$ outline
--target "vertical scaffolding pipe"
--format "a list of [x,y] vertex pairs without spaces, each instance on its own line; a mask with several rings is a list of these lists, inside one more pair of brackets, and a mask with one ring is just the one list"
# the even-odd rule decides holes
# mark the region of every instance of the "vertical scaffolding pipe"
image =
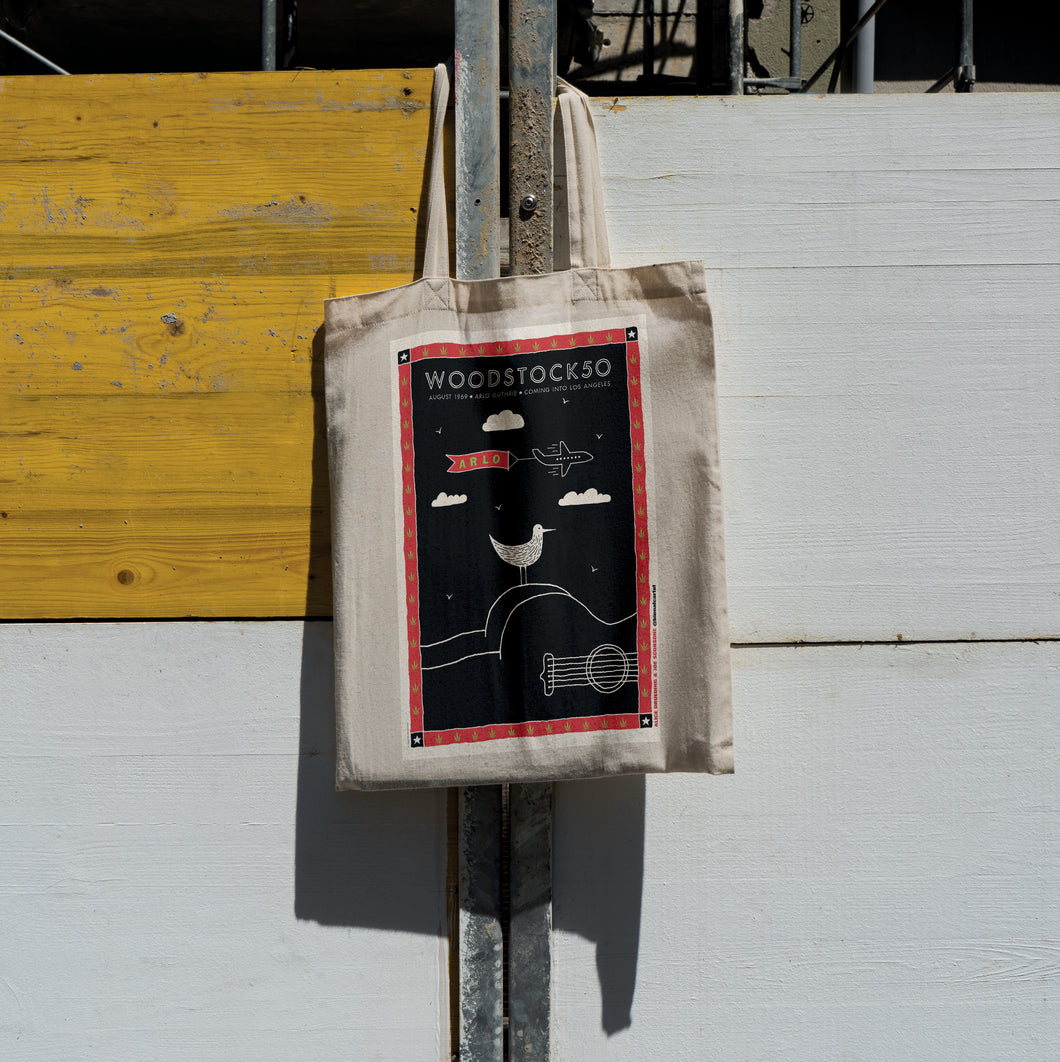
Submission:
[[497,4],[489,0],[456,0],[455,11],[456,32],[454,66],[456,129],[456,276],[461,279],[489,279],[500,275],[498,228],[500,221],[500,152],[499,13]]
[[828,92],[834,92],[839,80],[844,59],[848,46],[856,40],[865,28],[889,0],[875,0],[814,73],[804,82],[801,92],[809,92],[816,83],[831,66],[832,74],[830,78]]
[[509,1001],[508,1038],[510,1062],[547,1062],[550,1058],[551,1020],[552,843],[553,785],[549,783],[522,783],[509,785],[510,858]]
[[802,0],[791,0],[790,11],[790,43],[789,74],[791,78],[801,79],[801,38]]
[[262,0],[261,7],[261,70],[276,70],[277,66],[277,0]]
[[955,90],[959,92],[972,92],[976,78],[973,55],[973,0],[960,0],[959,46],[955,84]]
[[729,78],[728,93],[734,95],[742,95],[744,90],[744,0],[729,0],[728,6],[729,14]]
[[[874,92],[875,21],[875,20],[874,15],[866,24],[856,39],[854,59],[854,89],[855,93],[870,94]],[[868,13],[873,4],[873,0],[858,0],[857,12],[859,21]]]
[[510,0],[509,52],[510,238],[511,272],[516,275],[550,272],[553,267],[553,113],[555,93],[556,35],[554,0]]
[[458,1051],[461,1062],[503,1062],[503,976],[504,960],[502,935],[501,884],[502,786],[463,787],[459,792],[459,906],[458,955],[449,959],[459,964]]
[[[500,157],[499,14],[495,0],[456,0],[454,70],[455,126],[456,276],[467,281],[499,277]],[[503,794],[501,785],[462,788],[459,792],[458,829],[459,900],[456,954],[449,958],[459,969],[458,1051],[461,1062],[502,1062],[504,1055],[503,993],[504,973],[503,920],[501,885]]]
[[[550,272],[553,268],[553,114],[555,102],[556,33],[554,0],[510,0],[509,46],[510,239],[511,270],[514,276]],[[550,1057],[551,986],[552,784],[512,784],[509,788],[510,867],[510,915],[508,967],[508,1062],[547,1062]]]

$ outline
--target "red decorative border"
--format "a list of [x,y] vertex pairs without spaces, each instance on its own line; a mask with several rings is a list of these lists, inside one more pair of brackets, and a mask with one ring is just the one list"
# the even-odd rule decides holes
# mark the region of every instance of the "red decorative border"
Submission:
[[[638,680],[641,713],[652,713],[654,708],[652,698],[654,671],[652,657],[652,644],[650,560],[647,508],[645,438],[643,419],[639,339],[627,341],[626,351],[634,491],[634,509],[637,550],[637,634]],[[657,712],[653,721],[658,725]]]
[[[399,398],[401,419],[403,544],[407,607],[409,702],[409,730],[413,747],[436,747],[497,740],[617,730],[635,730],[658,725],[658,705],[653,699],[655,669],[650,576],[650,560],[639,332],[634,327],[558,334],[540,338],[469,345],[434,343],[411,348],[407,358],[403,351],[398,366]],[[423,730],[423,702],[420,669],[417,536],[411,384],[411,363],[434,358],[495,357],[615,344],[625,342],[634,498],[634,514],[636,543],[638,688],[641,714],[625,713],[429,731]]]
[[576,717],[554,720],[535,721],[513,724],[497,724],[468,728],[424,732],[424,745],[435,747],[443,745],[470,743],[519,737],[535,737],[613,730],[637,730],[641,724],[641,717],[633,712],[628,714]]
[[411,369],[407,361],[398,365],[401,427],[402,490],[404,571],[405,575],[409,689],[411,731],[422,730],[423,708],[420,667],[421,661],[419,630],[418,579],[418,552],[416,528],[416,502],[414,472],[415,457],[412,422]]

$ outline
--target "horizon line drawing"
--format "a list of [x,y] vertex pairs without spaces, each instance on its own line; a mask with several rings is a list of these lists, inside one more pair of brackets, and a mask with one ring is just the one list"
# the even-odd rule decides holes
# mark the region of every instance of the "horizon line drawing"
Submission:
[[[615,621],[607,621],[598,616],[583,602],[564,587],[551,583],[528,583],[511,587],[501,593],[489,607],[484,627],[464,631],[433,642],[421,642],[420,649],[424,656],[421,667],[423,671],[433,671],[452,666],[474,657],[493,656],[503,659],[503,640],[510,621],[520,608],[543,597],[557,596],[575,602],[589,616],[604,627],[615,628],[636,618],[636,611]],[[459,654],[451,659],[437,660],[446,645],[455,645]]]

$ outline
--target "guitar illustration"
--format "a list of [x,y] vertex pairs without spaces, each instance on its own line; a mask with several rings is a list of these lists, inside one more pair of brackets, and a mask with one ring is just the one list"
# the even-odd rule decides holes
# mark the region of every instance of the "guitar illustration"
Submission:
[[596,646],[588,655],[557,657],[549,651],[542,656],[542,671],[540,675],[546,697],[551,697],[557,688],[580,686],[589,686],[604,694],[613,693],[626,683],[637,681],[637,657],[635,653],[627,652],[612,644],[607,643]]
[[[638,642],[636,613],[611,622],[600,618],[566,589],[555,584],[529,583],[509,588],[491,605],[484,627],[421,646],[424,689],[445,714],[444,726],[574,718],[601,713],[638,712]],[[436,699],[443,690],[464,692],[459,698],[442,694],[442,702]]]

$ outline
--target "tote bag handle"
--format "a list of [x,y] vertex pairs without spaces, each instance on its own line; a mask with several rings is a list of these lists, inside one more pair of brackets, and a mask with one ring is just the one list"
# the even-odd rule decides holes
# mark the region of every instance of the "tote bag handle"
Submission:
[[[571,269],[610,265],[610,252],[603,204],[602,181],[595,132],[587,95],[559,78],[557,103],[566,171],[566,190]],[[449,78],[446,64],[439,64],[434,71],[426,240],[423,276],[433,278],[449,277],[449,245],[444,173],[443,127],[449,94]]]
[[562,79],[558,79],[558,96],[559,122],[566,173],[567,218],[569,229],[570,268],[585,268],[611,265],[610,252],[604,207],[602,177],[589,96]]
[[449,78],[446,64],[440,64],[435,67],[432,95],[431,145],[428,163],[428,192],[425,254],[422,276],[426,278],[443,278],[449,276],[449,244],[447,210],[445,191],[443,129],[449,94]]

